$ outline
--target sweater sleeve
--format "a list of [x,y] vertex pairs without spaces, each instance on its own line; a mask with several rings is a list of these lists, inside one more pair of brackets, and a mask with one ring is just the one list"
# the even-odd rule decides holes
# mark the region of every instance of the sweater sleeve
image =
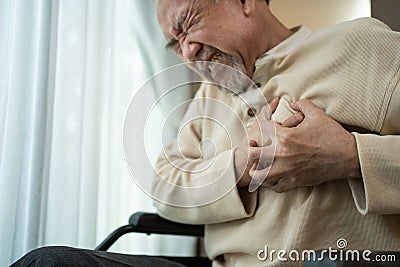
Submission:
[[400,136],[381,136],[369,134],[361,134],[353,133],[356,139],[358,150],[360,163],[363,179],[361,180],[349,180],[349,184],[352,192],[355,203],[360,213],[365,214],[391,214],[400,213]]
[[[396,46],[400,40],[400,36],[398,32],[393,32],[382,23],[375,20],[367,20],[371,22],[370,28],[373,29],[373,36],[379,36],[379,43],[385,43],[386,46],[379,50],[387,56],[384,62],[391,62],[384,64],[380,63],[375,65],[382,69],[379,73],[380,77],[375,79],[381,84],[376,84],[374,88],[370,91],[374,93],[381,91],[384,93],[381,102],[377,102],[379,114],[375,129],[380,135],[352,133],[356,139],[360,165],[362,174],[362,179],[348,181],[352,192],[355,203],[360,213],[365,214],[400,214],[400,125],[399,121],[400,107],[400,58],[397,50],[392,48]],[[380,99],[372,95],[369,98],[375,100]]]
[[163,149],[162,153],[158,160],[156,168],[157,174],[154,180],[152,194],[155,199],[154,203],[160,216],[178,222],[192,224],[207,224],[225,222],[252,216],[255,211],[257,199],[257,192],[253,193],[237,188],[234,167],[234,153],[235,147],[217,153],[212,157],[206,157],[202,155],[203,142],[207,142],[202,134],[204,127],[202,119],[192,119],[205,115],[201,101],[192,101],[183,121],[188,123],[181,127],[177,140]]

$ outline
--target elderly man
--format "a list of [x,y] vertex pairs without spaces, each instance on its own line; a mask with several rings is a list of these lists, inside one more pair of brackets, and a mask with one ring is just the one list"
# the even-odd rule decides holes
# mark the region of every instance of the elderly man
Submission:
[[[177,141],[166,148],[158,163],[159,178],[155,180],[153,194],[157,198],[156,205],[161,216],[178,222],[206,224],[205,244],[208,256],[214,260],[214,266],[278,266],[283,259],[265,257],[265,245],[271,250],[286,252],[286,265],[293,263],[287,257],[290,251],[318,250],[336,246],[336,240],[347,241],[347,249],[400,250],[400,244],[400,131],[400,72],[400,33],[394,32],[379,21],[367,18],[345,23],[312,34],[305,26],[291,30],[286,28],[273,16],[265,0],[224,0],[218,1],[158,0],[158,18],[169,47],[186,62],[206,61],[222,63],[244,73],[255,82],[267,99],[280,98],[279,105],[276,99],[270,104],[274,121],[269,120],[269,114],[254,102],[250,111],[240,103],[250,94],[252,89],[236,88],[232,96],[207,83],[201,87],[189,109]],[[219,118],[220,110],[212,105],[212,101],[226,103],[240,119],[236,123],[246,124],[257,111],[262,117],[247,136],[240,131],[230,130],[231,144],[210,118]],[[270,141],[265,143],[254,128],[260,128],[261,134],[269,136],[271,128],[275,127],[275,156],[271,167]],[[212,184],[217,186],[204,190],[203,201],[193,188],[201,188]],[[253,192],[248,192],[253,180],[262,181],[262,186]],[[204,148],[203,140],[213,140],[215,151]],[[211,200],[207,196],[225,188]],[[194,120],[200,116],[206,116],[204,120]]]
[[[313,33],[304,27],[288,30],[272,15],[267,2],[263,0],[158,0],[158,18],[169,47],[195,69],[198,61],[218,62],[244,74],[257,85],[253,91],[243,84],[231,84],[232,95],[211,84],[204,84],[189,107],[178,140],[165,148],[157,164],[158,177],[154,180],[153,195],[157,200],[155,204],[161,216],[179,222],[206,225],[205,239],[207,255],[213,260],[213,266],[263,266],[298,265],[302,251],[336,248],[379,250],[400,250],[400,81],[400,33],[394,32],[380,22],[372,19],[359,19]],[[117,256],[67,248],[43,248],[27,255],[17,264],[24,266],[30,263],[46,264],[49,258],[63,258],[66,263],[84,261],[91,264],[131,264],[135,266],[169,266],[167,262],[154,259]],[[254,95],[258,90],[270,101],[269,110]],[[223,118],[230,140],[212,118]],[[205,146],[203,140],[211,140],[215,146],[214,151]],[[204,187],[203,194],[193,193],[194,189]],[[221,103],[222,108],[215,108],[209,103]],[[228,106],[231,113],[221,113]],[[273,254],[271,250],[284,252]]]

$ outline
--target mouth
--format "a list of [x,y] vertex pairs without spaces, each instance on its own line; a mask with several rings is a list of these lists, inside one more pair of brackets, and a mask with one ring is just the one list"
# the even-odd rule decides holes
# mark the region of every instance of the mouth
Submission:
[[219,63],[221,58],[222,58],[222,54],[220,52],[216,52],[218,53],[213,54],[210,60],[207,61],[209,61],[217,63]]
[[217,84],[223,87],[231,89],[235,91],[234,93],[237,94],[244,90],[243,88],[246,88],[248,83],[248,79],[245,73],[244,65],[240,64],[238,59],[217,49],[209,49],[204,51],[203,55],[199,59],[201,60],[194,63],[194,67],[205,79],[209,81]]
[[[222,53],[218,52],[217,52],[213,54],[207,59],[207,62],[218,63],[224,64],[229,66],[229,65],[225,63],[221,60],[223,56]],[[207,70],[211,73],[213,73],[215,69],[215,67],[219,64],[207,64]]]

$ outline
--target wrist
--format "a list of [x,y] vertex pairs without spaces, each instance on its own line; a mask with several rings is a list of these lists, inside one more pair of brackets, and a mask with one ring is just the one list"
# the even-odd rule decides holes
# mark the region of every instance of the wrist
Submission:
[[236,147],[234,151],[234,164],[235,176],[237,183],[237,187],[243,187],[248,186],[248,185],[250,181],[250,177],[248,173],[247,166],[247,154],[240,149],[240,147]]
[[350,134],[351,138],[351,141],[348,147],[349,147],[349,151],[348,170],[348,178],[353,179],[362,179],[361,165],[360,164],[358,152],[356,139],[354,135]]

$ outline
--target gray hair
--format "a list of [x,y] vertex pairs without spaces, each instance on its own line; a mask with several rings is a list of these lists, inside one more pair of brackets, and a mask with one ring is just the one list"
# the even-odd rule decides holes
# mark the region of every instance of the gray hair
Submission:
[[[212,0],[213,5],[214,4],[218,4],[219,0]],[[269,5],[270,0],[266,0],[266,3]]]

